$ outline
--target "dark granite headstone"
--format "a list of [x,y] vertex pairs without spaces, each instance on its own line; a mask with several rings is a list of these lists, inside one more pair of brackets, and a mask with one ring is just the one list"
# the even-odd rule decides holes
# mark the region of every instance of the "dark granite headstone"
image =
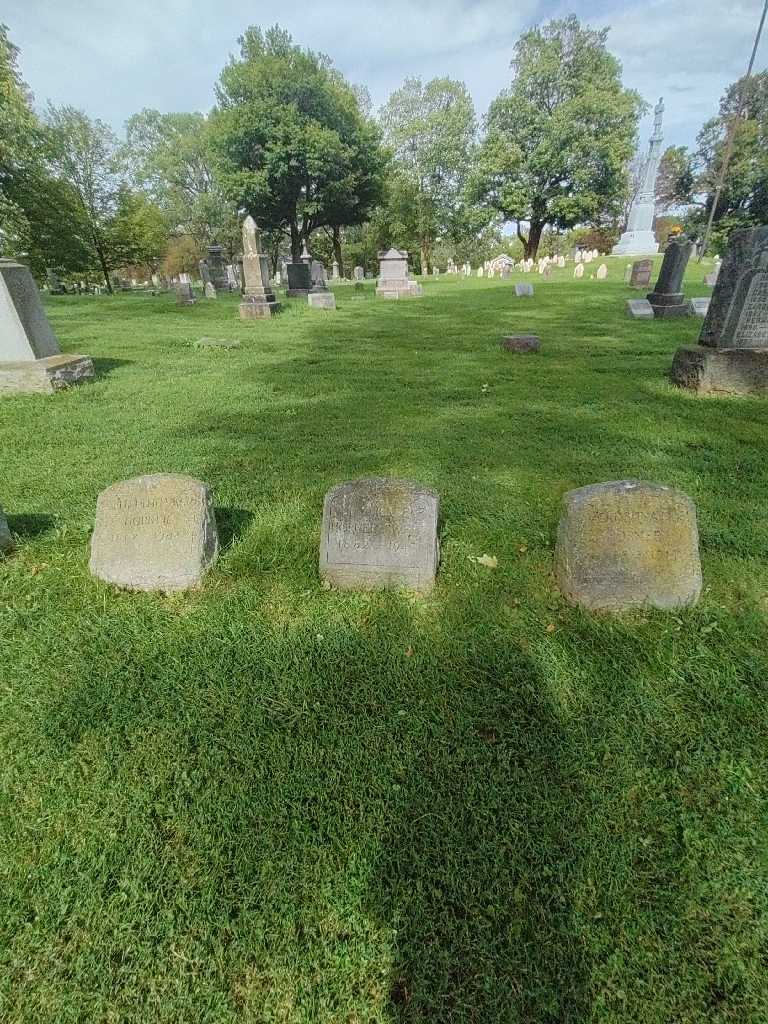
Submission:
[[655,317],[663,318],[687,316],[689,310],[682,291],[682,283],[693,245],[691,241],[682,236],[669,242],[654,291],[647,295],[648,300],[653,308]]
[[226,263],[224,257],[224,251],[222,245],[214,244],[207,247],[207,262],[210,276],[210,280],[217,292],[229,290],[229,283],[226,271]]

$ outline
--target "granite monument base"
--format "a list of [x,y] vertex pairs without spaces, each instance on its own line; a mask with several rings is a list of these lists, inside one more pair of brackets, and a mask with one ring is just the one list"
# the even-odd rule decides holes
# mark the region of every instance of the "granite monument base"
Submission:
[[671,380],[678,386],[702,394],[726,394],[768,397],[768,349],[715,349],[700,346],[679,348],[675,355],[671,371]]
[[94,366],[91,358],[83,355],[62,353],[41,359],[0,362],[0,396],[21,393],[43,393],[50,394],[94,377]]
[[384,280],[380,279],[376,291],[376,296],[381,298],[397,300],[404,298],[414,298],[421,297],[423,293],[422,287],[414,281],[406,280]]
[[273,298],[271,299],[247,299],[239,304],[239,308],[240,318],[244,320],[253,319],[266,319],[271,317],[281,310],[280,304]]
[[687,317],[690,311],[688,303],[682,293],[662,293],[652,292],[647,295],[647,299],[653,310],[654,318],[666,318]]
[[333,293],[329,291],[320,291],[316,292],[310,292],[308,296],[308,304],[311,308],[331,310],[336,310],[336,301]]

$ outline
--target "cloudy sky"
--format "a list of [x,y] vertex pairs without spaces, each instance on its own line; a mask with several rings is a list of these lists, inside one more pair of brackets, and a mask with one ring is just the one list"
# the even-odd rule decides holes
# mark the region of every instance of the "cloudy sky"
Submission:
[[[22,71],[40,106],[47,100],[75,105],[120,129],[129,115],[147,106],[163,111],[208,110],[213,102],[213,84],[246,25],[281,23],[300,44],[329,54],[350,81],[367,84],[377,108],[406,76],[450,76],[467,82],[481,116],[497,92],[508,83],[513,44],[521,31],[541,21],[572,12],[596,27],[610,26],[609,47],[623,63],[625,83],[635,88],[651,103],[665,95],[667,143],[690,144],[702,122],[714,113],[724,87],[744,72],[764,0],[630,0],[581,0],[561,6],[558,0],[519,0],[514,4],[497,0],[337,0],[296,4],[155,0],[4,0],[0,14],[20,50]],[[757,71],[768,64],[768,32],[758,52]]]

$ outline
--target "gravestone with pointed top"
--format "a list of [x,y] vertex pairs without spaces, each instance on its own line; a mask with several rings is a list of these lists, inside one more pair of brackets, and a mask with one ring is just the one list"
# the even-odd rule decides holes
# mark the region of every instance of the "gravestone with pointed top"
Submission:
[[268,319],[281,309],[269,282],[269,263],[267,255],[261,251],[261,238],[259,230],[253,218],[249,215],[245,219],[242,230],[243,244],[243,259],[244,295],[239,307],[240,318],[245,320],[252,319]]
[[89,357],[77,354],[62,354],[57,340],[46,317],[36,284],[28,268],[12,260],[0,259],[0,396],[15,393],[51,393],[94,376],[94,365]]

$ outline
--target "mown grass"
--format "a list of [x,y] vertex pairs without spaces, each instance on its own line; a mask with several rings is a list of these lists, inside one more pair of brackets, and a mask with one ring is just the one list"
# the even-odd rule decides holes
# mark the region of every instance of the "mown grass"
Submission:
[[[0,567],[0,1016],[7,1022],[323,1022],[636,1022],[763,1022],[768,1019],[767,680],[766,403],[750,399],[698,399],[673,389],[665,378],[676,346],[696,340],[699,321],[633,322],[624,317],[623,261],[611,261],[608,283],[532,277],[535,299],[515,299],[508,282],[430,280],[423,301],[384,304],[339,287],[337,314],[317,313],[295,302],[270,323],[240,323],[234,297],[178,309],[170,297],[53,298],[47,308],[65,349],[94,355],[99,379],[62,395],[3,399],[1,500],[19,545]],[[562,493],[576,485],[634,476],[682,487],[698,503],[706,590],[699,607],[679,614],[587,615],[564,604],[552,582],[552,549]],[[116,480],[155,471],[191,473],[213,486],[224,550],[202,591],[172,598],[121,593],[89,577],[87,559],[97,493]],[[417,479],[441,493],[442,565],[433,595],[332,593],[321,589],[316,568],[323,494],[342,479],[385,473]],[[520,358],[498,350],[501,334],[539,332],[543,353]],[[192,350],[203,335],[242,339],[240,350]],[[696,265],[689,272],[688,295],[707,294]],[[486,552],[500,560],[495,572],[470,561]]]

